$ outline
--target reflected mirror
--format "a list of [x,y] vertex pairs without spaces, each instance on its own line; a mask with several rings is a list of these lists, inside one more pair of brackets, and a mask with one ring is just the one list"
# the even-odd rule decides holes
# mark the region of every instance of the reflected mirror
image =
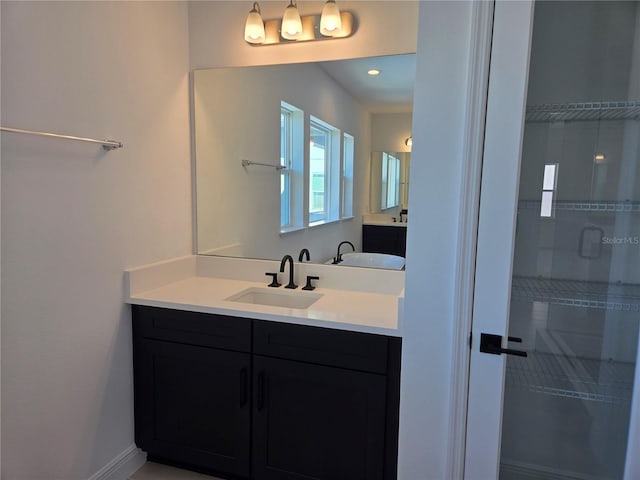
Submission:
[[[193,132],[194,144],[196,253],[277,260],[287,253],[297,257],[301,249],[306,248],[311,251],[311,262],[328,263],[335,257],[339,243],[347,240],[361,253],[363,223],[369,214],[396,216],[406,207],[410,150],[404,141],[410,136],[415,72],[415,54],[327,62],[197,70],[193,72]],[[373,68],[381,72],[375,76],[366,73]],[[383,178],[383,162],[387,170]]]
[[374,151],[371,155],[370,204],[370,213],[377,213],[389,212],[395,216],[397,208],[404,209],[408,209],[409,170],[410,166],[411,152],[398,152]]

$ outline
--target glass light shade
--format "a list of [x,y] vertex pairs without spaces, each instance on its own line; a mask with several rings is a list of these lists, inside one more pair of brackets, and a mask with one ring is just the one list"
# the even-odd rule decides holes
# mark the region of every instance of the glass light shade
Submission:
[[255,8],[252,9],[247,17],[245,25],[245,32],[244,37],[247,42],[255,44],[262,44],[265,40],[265,33],[264,24],[261,16],[259,12]]
[[282,21],[281,31],[281,35],[284,39],[291,40],[295,40],[299,38],[302,32],[302,22],[297,8],[292,1],[285,10]]
[[320,24],[320,31],[323,36],[333,36],[340,33],[342,28],[340,11],[334,0],[328,0],[323,7]]

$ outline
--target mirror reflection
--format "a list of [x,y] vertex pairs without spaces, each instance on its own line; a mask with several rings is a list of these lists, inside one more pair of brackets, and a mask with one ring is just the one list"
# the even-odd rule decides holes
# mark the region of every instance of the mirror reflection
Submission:
[[409,170],[410,166],[411,152],[392,152],[380,151],[371,153],[370,209],[371,213],[389,212],[395,215],[397,209],[408,209]]
[[[410,148],[404,141],[410,136],[415,68],[415,54],[327,62],[198,70],[193,72],[193,124],[196,186],[195,203],[197,253],[280,260],[286,253],[295,256],[305,247],[310,251],[310,262],[331,263],[336,259],[338,244],[347,241],[353,244],[356,253],[376,251],[363,248],[363,226],[394,221],[404,210],[406,219]],[[388,268],[389,261],[367,258],[368,266]],[[376,77],[366,73],[374,68],[381,72]]]

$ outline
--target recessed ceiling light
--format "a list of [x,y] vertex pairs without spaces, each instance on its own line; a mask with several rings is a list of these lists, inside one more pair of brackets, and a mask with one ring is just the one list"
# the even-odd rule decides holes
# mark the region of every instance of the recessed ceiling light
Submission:
[[367,73],[371,76],[376,76],[380,74],[381,72],[380,70],[376,69],[369,69]]

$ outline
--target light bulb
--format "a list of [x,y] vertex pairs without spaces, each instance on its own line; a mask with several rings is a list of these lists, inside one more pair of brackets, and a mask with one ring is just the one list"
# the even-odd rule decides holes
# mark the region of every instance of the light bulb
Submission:
[[334,0],[327,0],[323,8],[320,24],[320,31],[322,35],[329,36],[334,36],[340,34],[342,26],[340,10]]
[[282,21],[281,35],[284,39],[291,40],[295,40],[300,37],[302,30],[302,22],[297,8],[293,1],[291,0],[289,6],[285,10]]
[[254,2],[252,10],[248,14],[245,25],[245,31],[244,38],[248,43],[257,44],[263,43],[265,39],[265,33],[264,24],[260,12],[259,6],[257,2]]

